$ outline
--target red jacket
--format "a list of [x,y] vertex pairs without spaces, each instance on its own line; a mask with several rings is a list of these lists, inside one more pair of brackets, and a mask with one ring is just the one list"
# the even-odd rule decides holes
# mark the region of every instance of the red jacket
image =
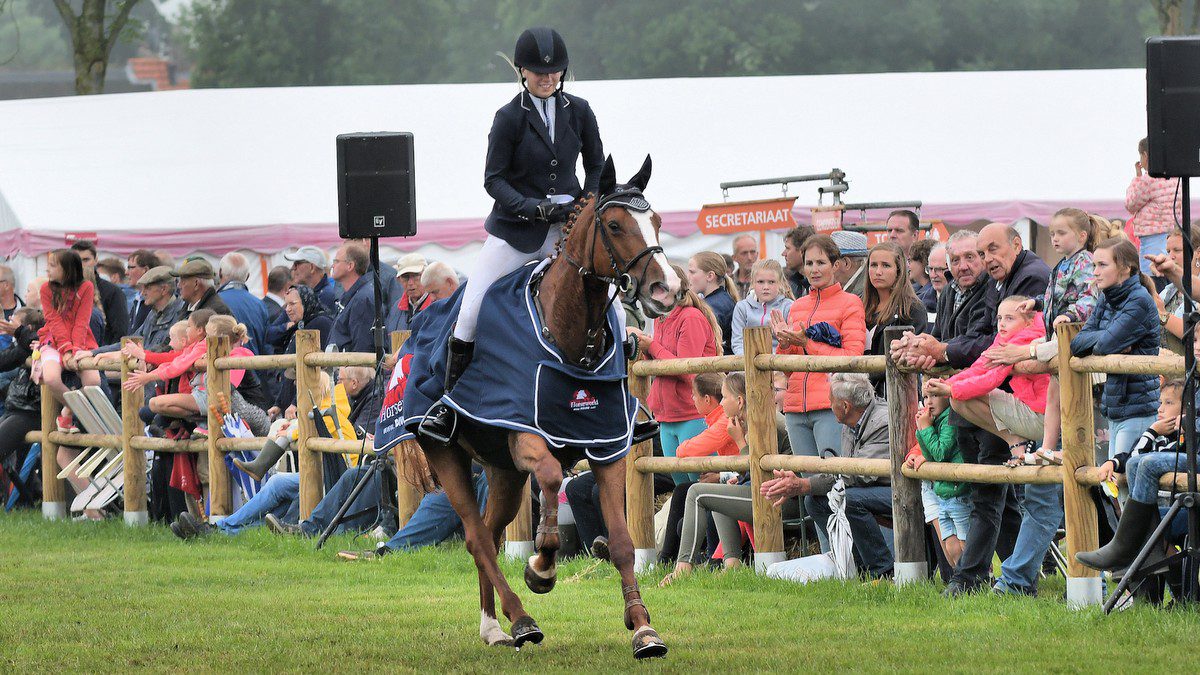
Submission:
[[[997,389],[1012,373],[1012,365],[998,365],[989,368],[990,360],[981,355],[971,366],[948,379],[954,399],[967,400],[983,396]],[[1045,413],[1050,374],[1029,375],[1017,374],[1011,377],[1010,386],[1015,397],[1040,415]],[[1034,340],[1046,336],[1041,313],[1037,313],[1032,323],[1006,340],[997,335],[991,346],[998,346],[1007,344],[1028,345]]]
[[[776,350],[780,354],[800,354],[830,356],[859,356],[864,354],[866,336],[865,313],[862,301],[857,295],[843,291],[840,284],[835,283],[823,289],[814,289],[793,303],[788,313],[788,322],[794,330],[801,330],[820,322],[827,322],[840,333],[843,346],[839,348],[810,339],[804,347],[781,347]],[[784,412],[805,412],[830,408],[829,377],[826,373],[795,372],[789,376],[788,389],[784,398]]]
[[94,298],[94,287],[92,282],[85,280],[72,296],[66,299],[65,306],[61,309],[53,307],[53,290],[50,283],[44,283],[39,291],[45,318],[44,326],[38,331],[39,341],[54,348],[64,355],[80,350],[93,350],[98,346],[90,328],[90,321]]
[[[647,351],[652,359],[665,359],[710,356],[717,356],[717,345],[712,328],[702,311],[694,307],[676,307],[666,316],[655,319],[653,339]],[[695,375],[655,376],[647,400],[648,406],[659,422],[679,422],[701,418],[691,398],[691,383]]]
[[728,433],[728,419],[722,408],[718,406],[705,417],[707,428],[696,436],[682,442],[676,450],[676,457],[701,457],[717,455],[724,456],[731,456],[740,454],[740,449]]

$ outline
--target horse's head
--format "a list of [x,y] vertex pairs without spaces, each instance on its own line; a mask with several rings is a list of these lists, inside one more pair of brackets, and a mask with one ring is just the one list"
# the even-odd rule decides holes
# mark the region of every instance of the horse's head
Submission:
[[595,275],[613,280],[622,291],[634,290],[644,312],[651,317],[663,316],[675,306],[681,282],[664,255],[658,236],[661,221],[642,194],[651,175],[651,158],[647,156],[640,170],[625,184],[616,184],[615,170],[611,157],[606,160],[600,179],[599,198],[585,202],[575,219],[581,254],[587,260],[580,260],[581,268],[588,266]]

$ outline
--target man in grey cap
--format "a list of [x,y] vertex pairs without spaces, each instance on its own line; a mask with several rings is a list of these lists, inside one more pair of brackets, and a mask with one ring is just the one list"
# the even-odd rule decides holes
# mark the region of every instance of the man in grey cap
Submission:
[[283,254],[284,259],[291,262],[292,280],[293,284],[303,284],[309,286],[314,292],[331,317],[337,314],[337,290],[328,275],[329,261],[324,251],[316,246],[302,246],[295,252]]
[[[170,267],[165,266],[156,266],[143,273],[136,284],[144,303],[150,310],[144,321],[136,330],[133,335],[141,338],[145,351],[164,352],[169,350],[169,331],[171,326],[185,317],[185,304],[182,299],[175,297],[175,278]],[[94,353],[99,354],[119,351],[121,347],[120,343],[99,348]]]
[[868,251],[867,238],[863,233],[841,230],[830,233],[842,256],[834,265],[836,279],[845,291],[857,295],[860,299],[864,297],[865,281],[864,266]]
[[199,309],[208,309],[218,314],[232,315],[230,309],[216,292],[214,280],[216,275],[212,266],[208,261],[198,256],[190,256],[176,269],[171,272],[172,276],[179,278],[179,295],[185,304],[184,317]]

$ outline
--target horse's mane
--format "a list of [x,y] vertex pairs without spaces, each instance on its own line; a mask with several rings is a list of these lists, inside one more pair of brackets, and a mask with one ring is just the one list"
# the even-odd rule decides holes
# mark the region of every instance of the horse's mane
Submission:
[[555,254],[556,258],[560,255],[577,222],[587,223],[594,219],[595,213],[596,196],[590,192],[575,202],[574,209],[563,226],[563,235],[556,245]]

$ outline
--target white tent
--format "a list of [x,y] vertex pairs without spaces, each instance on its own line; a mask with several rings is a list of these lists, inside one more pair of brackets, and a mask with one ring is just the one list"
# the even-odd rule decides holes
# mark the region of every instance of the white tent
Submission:
[[[491,201],[482,188],[484,154],[493,111],[517,93],[515,84],[430,85],[193,90],[0,102],[0,252],[12,258],[37,256],[64,243],[67,233],[96,233],[101,251],[122,254],[141,247],[218,255],[234,248],[263,254],[273,261],[282,249],[308,243],[331,247],[337,243],[334,137],[342,132],[382,130],[415,133],[419,235],[412,240],[386,240],[386,253],[418,249],[468,271]],[[648,198],[664,218],[668,253],[680,258],[702,248],[728,247],[723,239],[696,236],[695,213],[702,204],[721,201],[720,181],[824,172],[835,166],[847,172],[851,187],[846,201],[923,200],[923,216],[957,222],[1043,216],[1067,204],[1118,216],[1135,159],[1135,144],[1145,133],[1144,72],[1131,70],[925,73],[571,82],[567,87],[593,103],[607,151],[614,156],[621,179],[633,173],[646,153],[655,157]],[[733,191],[731,199],[752,199],[779,194],[779,186]],[[800,204],[815,204],[813,185],[792,186]]]

